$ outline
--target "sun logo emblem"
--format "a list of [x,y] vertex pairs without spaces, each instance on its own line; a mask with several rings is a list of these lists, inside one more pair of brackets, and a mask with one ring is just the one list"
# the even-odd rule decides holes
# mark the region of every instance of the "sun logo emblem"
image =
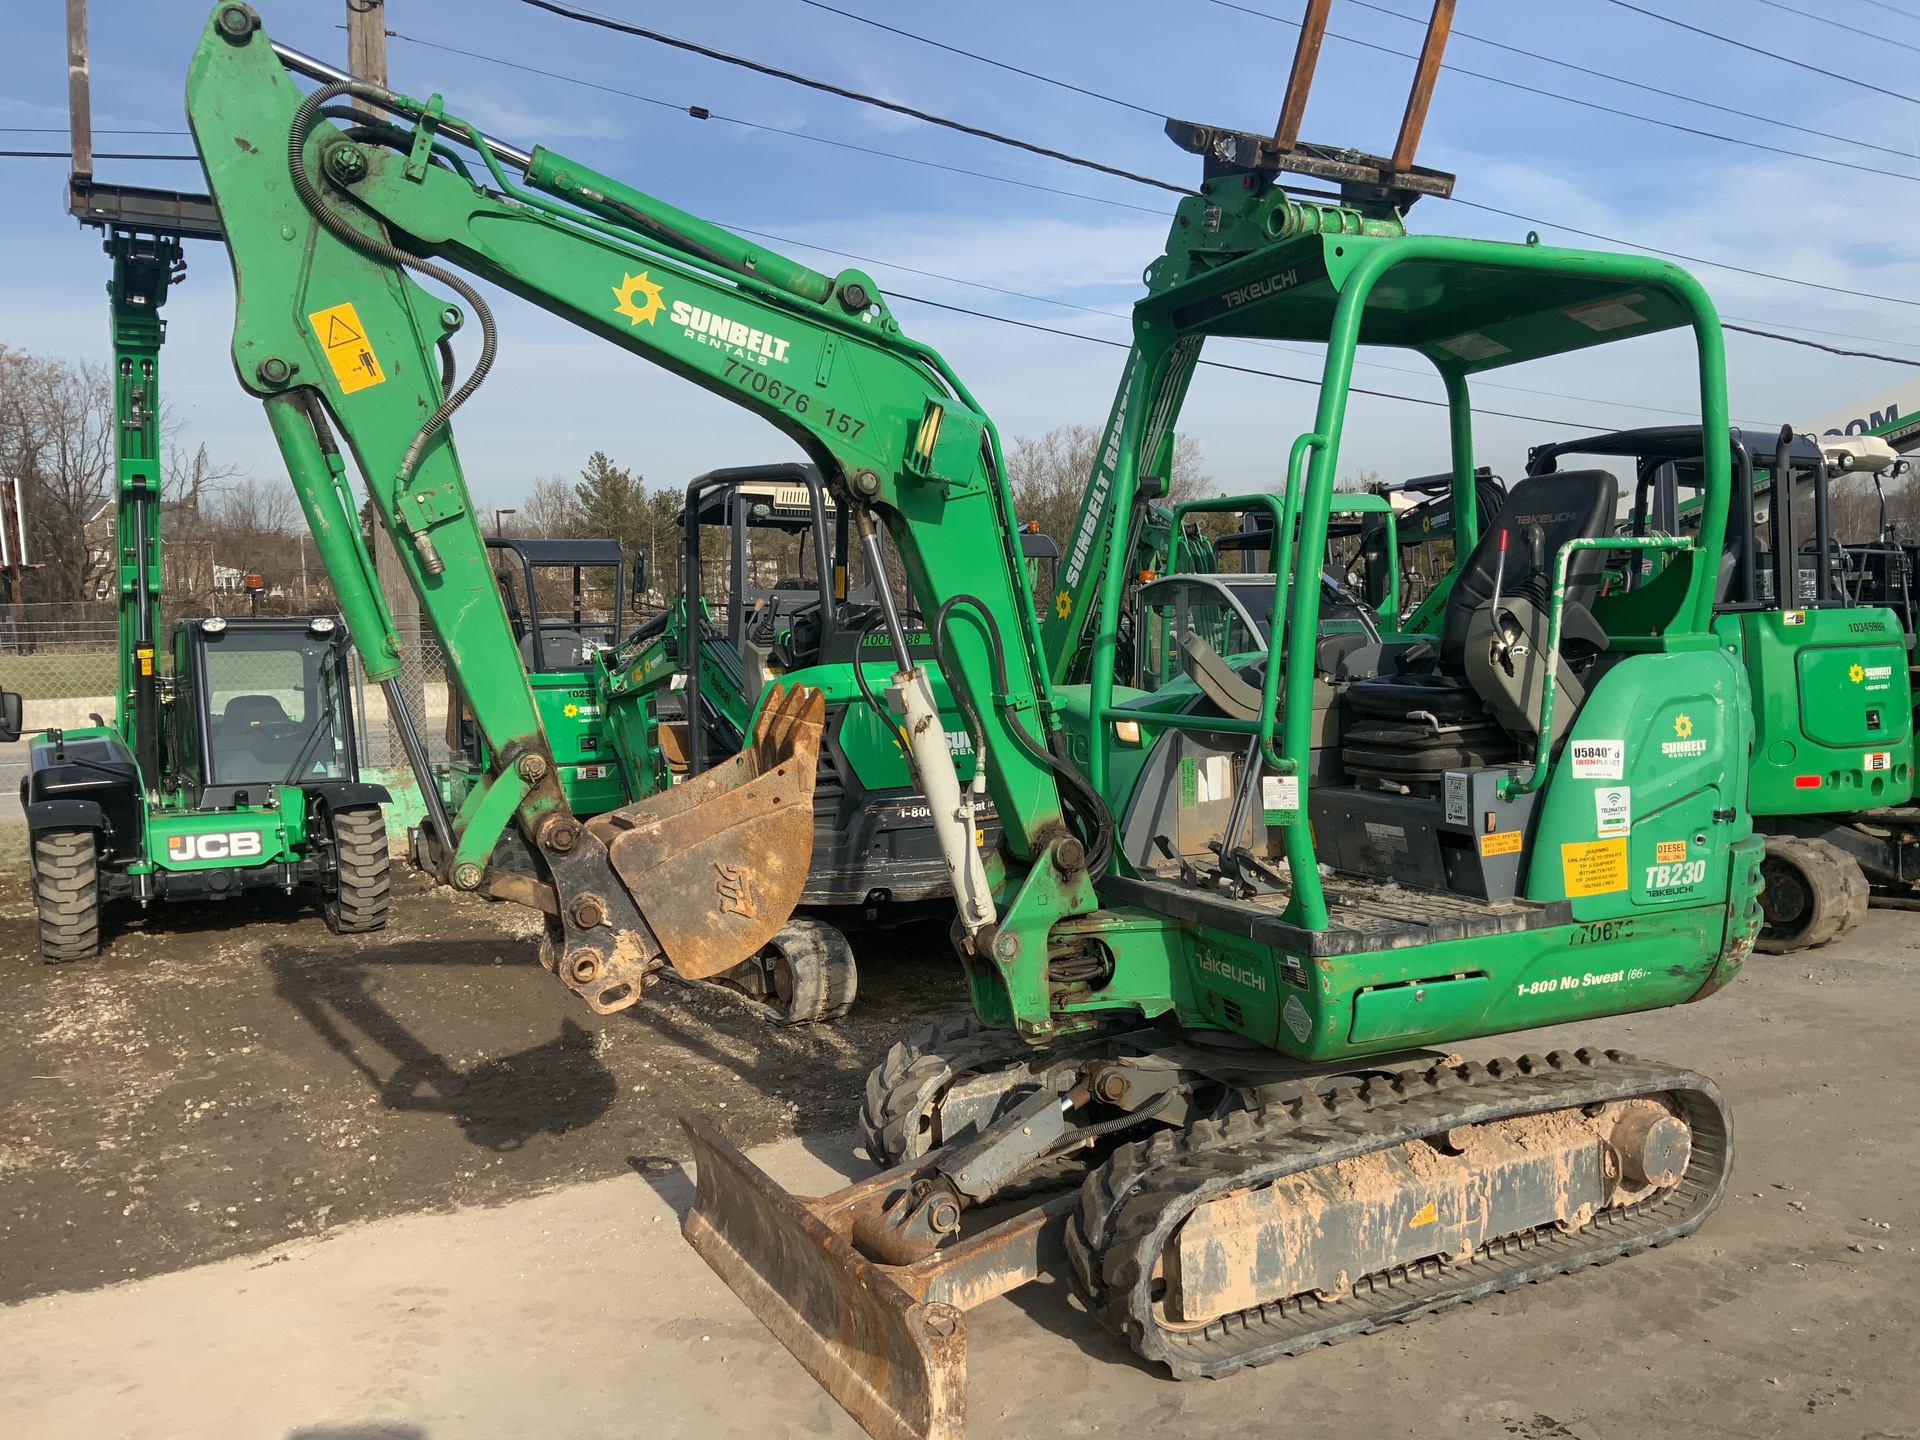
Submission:
[[1862,682],[1865,673],[1863,668],[1859,663],[1855,663],[1850,666],[1848,673],[1850,681],[1857,684]]
[[578,716],[579,712],[579,708],[576,704],[568,703],[563,708],[563,713],[566,718],[574,718]]
[[[642,323],[653,324],[663,309],[662,287],[649,281],[647,272],[643,271],[637,275],[626,275],[620,285],[612,288],[618,300],[615,312],[628,317],[632,326]],[[636,295],[643,297],[636,303]]]
[[1069,617],[1072,607],[1071,594],[1063,589],[1056,597],[1055,608],[1057,615],[1063,620]]
[[1686,739],[1692,736],[1694,728],[1693,723],[1688,715],[1682,714],[1677,717],[1674,723],[1674,734],[1681,739]]

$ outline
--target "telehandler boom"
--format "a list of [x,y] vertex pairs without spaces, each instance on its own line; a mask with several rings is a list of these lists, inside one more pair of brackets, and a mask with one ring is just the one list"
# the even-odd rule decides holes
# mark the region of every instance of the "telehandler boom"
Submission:
[[[908,337],[865,275],[820,275],[551,152],[502,146],[442,107],[339,76],[302,98],[288,71],[325,69],[272,47],[249,6],[221,3],[193,56],[187,108],[237,271],[236,369],[264,401],[369,664],[383,654],[328,436],[342,429],[499,763],[454,823],[456,881],[551,907],[550,950],[564,977],[602,1006],[632,1001],[652,967],[739,960],[746,922],[781,924],[801,879],[765,877],[807,846],[779,828],[806,813],[819,710],[807,695],[766,705],[747,785],[687,786],[579,829],[557,794],[445,423],[492,359],[491,316],[457,269],[487,279],[758,413],[800,444],[847,510],[878,578],[884,528],[970,730],[1003,841],[984,857],[927,679],[908,651],[899,596],[878,587],[897,670],[886,691],[940,832],[975,1016],[899,1045],[869,1080],[863,1119],[881,1175],[816,1201],[782,1192],[702,1119],[688,1121],[700,1172],[688,1240],[872,1435],[957,1437],[965,1423],[965,1310],[1062,1263],[1099,1320],[1177,1376],[1216,1375],[1688,1235],[1718,1204],[1732,1159],[1731,1121],[1711,1080],[1594,1049],[1470,1065],[1444,1048],[1484,1036],[1700,1000],[1733,979],[1754,942],[1760,849],[1745,802],[1752,704],[1743,669],[1712,634],[1713,579],[1730,497],[1727,453],[1706,455],[1699,539],[1612,534],[1618,479],[1602,469],[1533,477],[1515,486],[1488,534],[1474,536],[1470,376],[1479,371],[1681,327],[1695,340],[1701,426],[1726,429],[1724,351],[1713,305],[1684,270],[1646,257],[1406,234],[1404,207],[1451,182],[1410,160],[1438,52],[1431,41],[1395,159],[1181,123],[1169,129],[1207,163],[1148,276],[1108,443],[1114,505],[1128,507],[1210,334],[1326,343],[1315,428],[1293,441],[1275,507],[1269,654],[1238,668],[1190,633],[1191,699],[1171,709],[1115,680],[1121,556],[1103,567],[1087,687],[1049,682],[995,429],[943,358]],[[1400,346],[1434,363],[1448,390],[1462,560],[1434,641],[1324,644],[1320,578],[1352,366],[1360,345]],[[1617,604],[1597,593],[1607,555],[1619,550],[1670,552],[1659,579]],[[433,353],[472,314],[485,334],[480,361],[457,387]],[[678,825],[713,844],[684,862],[645,846]],[[1340,183],[1337,201],[1289,195],[1282,167]],[[981,1227],[985,1203],[1038,1189],[1041,1199]],[[394,118],[373,124],[327,110],[349,94]],[[1387,878],[1402,852],[1419,860],[1419,885]],[[454,288],[463,306],[429,295],[407,269]],[[1344,751],[1363,717],[1365,764]]]

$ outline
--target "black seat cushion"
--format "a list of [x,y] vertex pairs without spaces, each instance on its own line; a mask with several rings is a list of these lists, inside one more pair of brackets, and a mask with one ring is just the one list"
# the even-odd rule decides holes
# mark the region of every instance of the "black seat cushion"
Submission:
[[[1572,540],[1597,538],[1613,533],[1619,490],[1616,477],[1604,470],[1579,470],[1530,476],[1515,485],[1494,522],[1482,533],[1454,582],[1443,617],[1439,648],[1439,670],[1455,676],[1464,673],[1467,632],[1474,612],[1492,598],[1496,574],[1500,572],[1500,535],[1508,535],[1502,594],[1531,601],[1543,616],[1548,612],[1556,558],[1561,548]],[[1591,606],[1604,575],[1607,551],[1578,551],[1567,567],[1566,601]]]

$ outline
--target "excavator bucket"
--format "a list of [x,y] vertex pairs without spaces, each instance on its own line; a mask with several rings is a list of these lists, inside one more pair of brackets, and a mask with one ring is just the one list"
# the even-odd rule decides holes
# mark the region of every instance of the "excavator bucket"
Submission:
[[732,759],[648,799],[595,818],[586,828],[606,846],[611,863],[654,933],[674,971],[687,980],[705,979],[729,969],[762,948],[788,920],[805,886],[813,844],[813,795],[824,722],[824,698],[817,688],[775,686],[763,706],[747,745]]
[[966,1310],[1017,1287],[1061,1263],[1065,1216],[1079,1201],[1073,1190],[917,1260],[893,1266],[867,1257],[853,1242],[855,1227],[882,1210],[888,1200],[930,1168],[930,1162],[911,1163],[820,1198],[799,1198],[781,1188],[701,1116],[682,1119],[697,1161],[697,1193],[682,1234],[715,1272],[874,1440],[963,1440],[967,1377]]

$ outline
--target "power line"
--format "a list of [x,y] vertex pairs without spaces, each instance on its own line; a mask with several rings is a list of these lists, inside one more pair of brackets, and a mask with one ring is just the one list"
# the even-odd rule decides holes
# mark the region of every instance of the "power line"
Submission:
[[[1710,131],[1563,94],[1445,62],[1440,68],[1461,75],[1601,113],[1726,144],[1890,178],[1920,183],[1920,177],[1834,158],[1820,156]],[[1418,59],[1412,53],[1328,30],[1326,37],[1402,59]],[[1299,22],[1227,0],[1208,0],[1212,4],[1297,29]]]
[[1920,104],[1914,97],[1808,62],[1739,40],[1731,36],[1682,21],[1622,0],[1604,0],[1604,2],[1660,22],[1778,62],[1811,73],[1858,86],[1863,89],[1911,104]]
[[1784,330],[1798,330],[1806,333],[1859,340],[1878,344],[1920,346],[1920,342],[1847,332],[1843,332],[1820,326],[1794,325],[1779,321],[1761,321],[1754,318],[1722,312],[1722,319],[1753,324],[1771,323]]
[[[1907,305],[1920,305],[1920,301],[1883,295],[1786,276],[1778,275],[1749,268],[1661,249],[1650,245],[1644,245],[1631,241],[1552,222],[1460,198],[1456,195],[1448,198],[1459,204],[1536,225],[1559,230],[1635,250],[1661,254],[1690,263],[1704,265],[1775,282],[1802,286],[1819,290],[1889,303],[1895,303]],[[413,37],[399,36],[412,42],[486,61],[544,75],[548,77],[642,100],[648,103],[675,109],[683,109],[651,97],[642,96],[568,76],[558,75],[553,72],[541,70],[477,53],[418,39]],[[869,151],[864,147],[848,145],[843,142],[825,140],[821,137],[807,136],[800,132],[778,131],[776,133],[788,134],[798,138],[813,140],[842,147],[885,156],[914,163],[932,164],[936,162],[913,161],[911,157],[893,155],[888,152]],[[1228,0],[1211,0],[1211,3],[1222,4],[1227,8],[1238,9],[1257,16],[1283,24],[1295,24],[1281,18],[1235,4],[1230,4]],[[1168,188],[1165,183],[1131,175],[1108,167],[1099,167],[1110,173],[1119,175],[1159,188]],[[540,8],[553,10],[557,13],[567,14],[566,10],[545,3],[545,0],[524,0],[524,3],[534,4]],[[774,127],[755,126],[750,122],[724,117],[717,117],[728,119],[730,123],[757,128],[774,129]],[[756,62],[741,62],[757,69],[766,69],[766,72],[784,78],[784,73],[757,66]],[[621,26],[614,22],[604,22],[616,29],[637,28]],[[1792,343],[1793,337],[1778,336],[1775,337]],[[603,23],[592,17],[586,17],[594,23]],[[984,176],[980,178],[999,179],[1003,177]],[[965,173],[977,175],[981,172],[962,171]],[[1013,184],[1024,184],[1027,182],[1007,181]],[[1097,197],[1081,196],[1077,198],[1093,199]],[[1369,48],[1384,49],[1383,47],[1369,45]],[[1055,192],[1054,193],[1072,194],[1075,192]],[[693,107],[685,107],[690,114]],[[944,169],[957,167],[937,166]],[[1601,402],[1605,403],[1626,403],[1624,402]],[[799,83],[812,83],[803,80]],[[1885,343],[1903,343],[1901,342],[1881,342]]]
[[[197,154],[181,155],[160,155],[141,153],[95,152],[93,158],[97,160],[141,160],[199,162],[201,157]],[[50,151],[0,150],[0,158],[33,158],[71,160],[71,153],[65,150]]]
[[1883,0],[1862,0],[1862,3],[1869,4],[1893,14],[1909,20],[1920,21],[1920,16],[1887,3]]
[[1164,210],[970,169],[742,119],[696,106],[682,105],[580,78],[461,48],[389,31],[390,38],[608,93],[674,111],[698,119],[711,119],[750,129],[985,180],[1163,217],[1170,213]]
[[969,124],[878,97],[640,27],[553,3],[549,0],[521,0],[525,4],[571,20],[638,37],[758,73],[1021,150],[1181,195],[1196,193],[1187,188]]
[[1906,366],[1920,368],[1920,359],[1906,359],[1875,353],[1840,348],[1815,341],[1782,335],[1741,325],[1728,323],[1723,319],[1722,324],[1724,329],[1816,348],[1839,356],[1868,359]]
[[[1813,128],[1775,117],[1747,111],[1536,52],[1454,27],[1450,32],[1453,37],[1467,40],[1529,59],[1674,100],[1745,119],[1910,160],[1916,159],[1912,152]],[[1415,24],[1426,24],[1417,16],[1405,15],[1369,0],[1349,0],[1354,5]]]
[[1888,303],[1920,307],[1920,299],[1885,295],[1784,276],[1652,246],[1533,217],[1477,202],[1462,199],[1456,195],[1443,198],[1467,207],[1625,247],[1630,250],[1662,255],[1692,264],[1703,265],[1768,280]]
[[[1130,349],[1128,343],[1016,319],[895,291],[888,291],[893,298],[1035,331],[1078,340],[1111,348]],[[1317,388],[1320,380],[1202,358],[1200,365]],[[1596,423],[1573,422],[1475,407],[1473,413],[1579,430],[1604,431],[1614,428]],[[1349,385],[1350,393],[1444,409],[1448,408],[1449,402]]]
[[[91,134],[153,135],[158,136],[185,136],[192,132],[185,130],[134,129],[115,129],[93,128]],[[52,127],[0,126],[0,133],[47,133],[68,134],[70,127],[65,126]]]
[[1759,0],[1760,3],[1782,11],[1886,44],[1895,46],[1920,54],[1920,47],[1902,41],[1787,5],[1777,0]]
[[[875,265],[949,283],[1129,323],[1130,314],[1006,288],[842,250],[741,225],[727,224],[726,228],[784,245],[809,250],[869,265]],[[1665,414],[1690,416],[1692,412],[1595,397],[1574,395],[1482,380],[1484,388]],[[1282,342],[1241,336],[1224,336],[1215,338],[1311,356],[1314,352]],[[1432,372],[1357,358],[1356,365],[1402,374],[1432,376]]]
[[1165,118],[1160,110],[1146,107],[958,47],[827,4],[822,0],[798,0],[803,4],[954,54],[1012,73],[1149,116],[1157,120]]

